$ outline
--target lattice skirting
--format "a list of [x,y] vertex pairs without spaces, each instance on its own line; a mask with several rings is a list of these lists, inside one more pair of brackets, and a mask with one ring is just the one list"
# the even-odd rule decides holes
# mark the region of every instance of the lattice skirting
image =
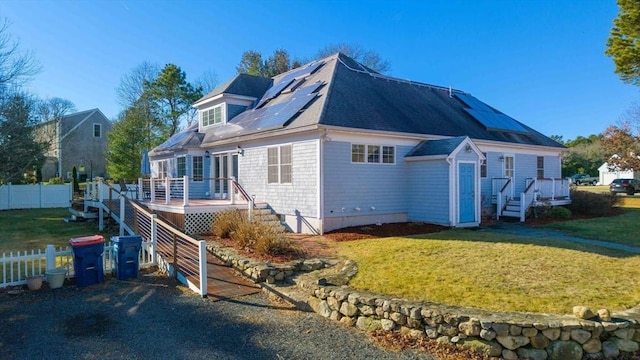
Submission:
[[209,233],[211,232],[211,226],[214,219],[214,213],[198,213],[196,214],[185,214],[185,228],[184,230],[186,234],[191,235]]

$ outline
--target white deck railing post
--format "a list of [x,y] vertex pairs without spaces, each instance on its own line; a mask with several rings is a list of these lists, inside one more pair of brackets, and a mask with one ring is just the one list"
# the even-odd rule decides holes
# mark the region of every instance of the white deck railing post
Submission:
[[101,202],[104,200],[103,187],[103,183],[104,179],[100,177],[99,179],[98,177],[98,190],[97,188],[98,196],[98,201]]
[[165,180],[165,204],[170,204],[171,190],[170,188],[171,184],[171,179],[168,177],[166,177]]
[[207,288],[207,260],[206,241],[200,239],[199,244],[199,259],[200,281],[200,295],[206,298],[208,289]]
[[156,221],[157,217],[157,214],[151,214],[150,221],[151,227],[150,232],[152,247],[152,262],[153,266],[157,266],[157,225]]
[[125,210],[125,196],[121,196],[123,195],[121,193],[120,200],[120,212],[119,216],[120,220],[119,225],[119,236],[124,236],[124,229],[123,224],[125,221],[125,215],[126,217]]
[[229,198],[230,200],[232,205],[236,204],[235,203],[235,199],[234,192],[235,194],[234,188],[235,176],[234,178],[233,176],[228,179],[228,188]]
[[155,178],[151,177],[150,180],[150,202],[153,203],[155,202]]
[[496,220],[499,220],[500,218],[502,207],[502,196],[503,196],[501,191],[498,191],[498,194],[496,200]]
[[189,202],[189,179],[187,175],[183,176],[183,206],[188,206]]
[[520,222],[524,222],[525,220],[526,210],[528,206],[528,200],[526,196],[526,193],[522,192],[524,193],[521,193],[520,210]]
[[142,178],[138,178],[138,200],[140,201],[144,199],[143,194],[143,180]]

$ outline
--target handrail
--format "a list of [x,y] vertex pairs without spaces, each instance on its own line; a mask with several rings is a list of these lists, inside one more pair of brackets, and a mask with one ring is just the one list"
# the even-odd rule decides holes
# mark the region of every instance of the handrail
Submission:
[[506,178],[504,179],[508,179],[507,180],[499,192],[501,194],[506,190],[509,185],[510,187],[510,184],[512,180],[511,178]]
[[249,195],[243,187],[239,184],[235,178],[231,178],[233,188],[244,198],[244,200],[249,202],[252,200]]

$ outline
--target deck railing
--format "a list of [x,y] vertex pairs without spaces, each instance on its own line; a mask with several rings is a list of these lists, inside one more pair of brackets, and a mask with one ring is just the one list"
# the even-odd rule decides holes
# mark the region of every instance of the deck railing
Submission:
[[513,183],[511,178],[493,178],[492,185],[494,189],[494,194],[496,194],[496,218],[499,219],[509,199],[513,197]]
[[153,244],[153,263],[159,265],[176,278],[187,284],[191,289],[205,297],[207,293],[207,275],[206,244],[204,240],[196,240],[176,229],[168,223],[160,219],[135,201],[130,201],[134,211],[134,217],[128,221],[134,232]]

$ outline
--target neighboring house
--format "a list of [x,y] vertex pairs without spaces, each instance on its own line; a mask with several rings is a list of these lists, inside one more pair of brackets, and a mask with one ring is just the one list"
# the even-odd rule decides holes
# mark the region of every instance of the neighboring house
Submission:
[[72,169],[75,165],[79,178],[89,178],[97,176],[107,177],[106,167],[107,163],[104,155],[107,150],[107,134],[112,128],[112,123],[98,108],[66,115],[38,125],[37,133],[40,140],[49,144],[49,149],[46,153],[46,161],[42,169],[42,180],[46,181],[53,177],[62,176],[66,181],[71,178]]
[[229,197],[229,184],[222,179],[232,177],[259,203],[267,204],[293,232],[323,233],[334,229],[358,225],[393,222],[420,221],[456,227],[479,226],[482,215],[515,216],[525,219],[518,201],[521,196],[525,208],[543,199],[554,205],[569,204],[568,181],[561,179],[561,154],[567,149],[548,137],[509,117],[462,91],[384,76],[339,53],[269,79],[240,74],[194,103],[199,112],[199,123],[178,134],[150,152],[153,177],[189,177],[189,197],[219,199]]
[[640,180],[640,172],[635,171],[631,169],[622,171],[614,168],[610,169],[609,165],[606,161],[598,168],[599,174],[599,185],[608,185],[612,183],[614,179],[623,178],[629,178],[636,179]]

